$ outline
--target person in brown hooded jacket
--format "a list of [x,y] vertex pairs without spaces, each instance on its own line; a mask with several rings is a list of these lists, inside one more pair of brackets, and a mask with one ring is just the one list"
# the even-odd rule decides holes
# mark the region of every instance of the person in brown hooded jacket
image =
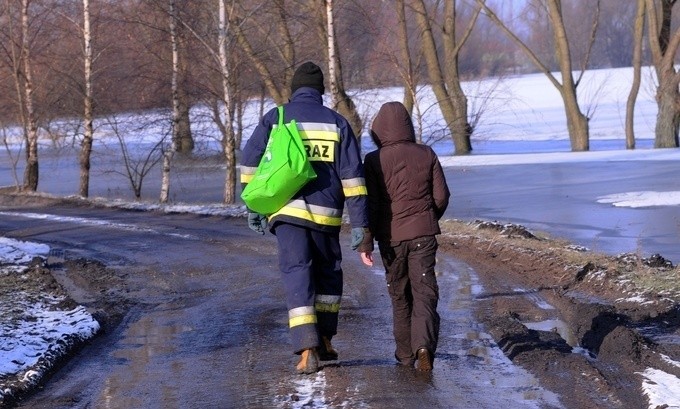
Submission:
[[[438,341],[440,320],[437,310],[439,291],[434,269],[438,244],[435,236],[440,233],[439,221],[448,206],[450,194],[441,165],[435,152],[428,146],[416,143],[414,128],[410,115],[401,102],[388,102],[382,106],[372,124],[371,135],[378,149],[366,155],[364,165],[369,207],[369,226],[370,236],[378,241],[381,258],[386,272],[386,279],[393,310],[393,332],[396,343],[395,356],[399,364],[410,366],[416,365],[419,370],[428,371],[432,369]],[[373,239],[364,241],[358,250],[364,263],[369,266],[373,265]]]

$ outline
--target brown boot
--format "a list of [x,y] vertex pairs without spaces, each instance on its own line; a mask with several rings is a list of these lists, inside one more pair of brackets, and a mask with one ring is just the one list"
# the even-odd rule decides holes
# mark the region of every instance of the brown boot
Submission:
[[332,346],[330,338],[326,336],[322,336],[319,348],[319,352],[318,352],[320,360],[323,361],[338,360],[338,354],[336,350]]
[[316,349],[313,348],[302,351],[300,360],[296,367],[297,374],[311,374],[317,372],[319,368],[319,358],[317,354]]
[[420,371],[431,371],[433,368],[433,359],[431,353],[425,348],[419,348],[416,355],[417,369]]

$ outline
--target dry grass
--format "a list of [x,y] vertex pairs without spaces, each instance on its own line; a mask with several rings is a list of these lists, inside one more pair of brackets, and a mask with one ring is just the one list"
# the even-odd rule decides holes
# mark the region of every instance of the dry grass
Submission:
[[553,238],[542,232],[531,232],[520,225],[481,221],[465,222],[451,219],[441,222],[442,234],[455,240],[462,238],[473,239],[480,248],[491,250],[501,248],[513,250],[517,258],[528,257],[534,260],[549,260],[562,266],[565,275],[572,277],[582,273],[583,283],[579,286],[590,285],[594,293],[601,291],[605,288],[621,293],[629,301],[633,299],[640,303],[665,301],[674,303],[680,301],[680,278],[678,267],[672,265],[661,257],[653,256],[645,258],[633,253],[626,253],[613,256],[595,252],[558,238]]

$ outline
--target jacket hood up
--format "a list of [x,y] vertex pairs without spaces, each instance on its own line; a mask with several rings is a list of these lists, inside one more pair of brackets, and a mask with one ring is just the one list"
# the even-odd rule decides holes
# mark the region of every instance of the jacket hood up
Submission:
[[415,142],[415,133],[412,121],[410,115],[404,105],[400,102],[395,102],[384,103],[380,109],[372,124],[370,133],[374,142],[378,148],[401,142]]

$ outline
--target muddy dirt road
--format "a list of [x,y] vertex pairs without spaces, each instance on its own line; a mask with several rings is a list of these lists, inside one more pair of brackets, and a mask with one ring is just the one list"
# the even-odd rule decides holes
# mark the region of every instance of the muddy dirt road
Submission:
[[[622,369],[611,381],[602,370],[587,363],[590,358],[572,353],[571,348],[560,336],[531,343],[524,337],[521,343],[508,341],[509,324],[498,321],[518,299],[523,300],[523,312],[541,319],[558,318],[558,311],[540,291],[520,291],[510,275],[504,277],[502,286],[489,287],[491,282],[453,254],[464,249],[465,243],[442,245],[438,266],[440,291],[441,337],[433,372],[429,375],[398,367],[394,364],[390,306],[380,265],[367,270],[349,249],[349,236],[343,233],[345,285],[338,335],[333,339],[341,357],[310,377],[292,373],[295,362],[288,340],[285,305],[277,270],[276,244],[273,235],[259,236],[249,230],[244,219],[208,216],[136,212],[59,203],[41,205],[18,203],[0,208],[0,232],[9,237],[49,244],[53,250],[52,272],[76,302],[88,306],[102,323],[105,331],[68,361],[37,392],[17,403],[18,408],[498,408],[630,408],[647,407],[639,386],[639,377]],[[483,269],[484,275],[496,274],[490,269]],[[580,388],[577,398],[570,391]],[[543,371],[530,370],[543,365]]]

